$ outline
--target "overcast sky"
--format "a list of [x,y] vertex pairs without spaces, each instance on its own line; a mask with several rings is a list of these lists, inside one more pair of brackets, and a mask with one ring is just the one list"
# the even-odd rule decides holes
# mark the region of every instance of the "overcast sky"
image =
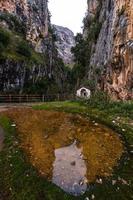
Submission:
[[77,32],[81,32],[81,27],[83,26],[82,22],[85,15],[85,13],[87,9],[87,0],[49,0],[49,9],[52,15],[51,20],[53,24],[59,25],[70,28],[76,35]]

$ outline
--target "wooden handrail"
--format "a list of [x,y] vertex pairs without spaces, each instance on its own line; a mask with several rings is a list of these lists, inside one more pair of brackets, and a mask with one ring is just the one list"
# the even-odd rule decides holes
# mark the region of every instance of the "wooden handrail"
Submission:
[[55,101],[69,100],[73,99],[73,95],[69,94],[51,94],[47,95],[43,94],[41,95],[24,94],[18,95],[20,94],[9,94],[7,95],[3,94],[5,95],[0,94],[0,103],[15,103],[30,102],[40,102]]

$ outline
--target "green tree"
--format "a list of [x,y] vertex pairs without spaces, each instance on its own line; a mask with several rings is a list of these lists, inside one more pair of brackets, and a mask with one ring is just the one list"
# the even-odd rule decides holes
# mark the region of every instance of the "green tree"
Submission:
[[85,76],[86,75],[87,67],[88,62],[90,58],[89,46],[87,41],[84,39],[82,34],[78,33],[76,37],[75,38],[76,44],[74,48],[73,46],[71,50],[74,55],[74,58],[75,64],[72,70],[72,74],[71,76],[73,80],[74,83],[78,85]]
[[85,49],[86,43],[84,39],[83,38],[82,34],[78,33],[76,37],[75,36],[76,46],[74,47],[72,47],[71,51],[74,55],[74,60],[76,63],[80,63],[81,65],[85,66],[86,62],[85,55]]

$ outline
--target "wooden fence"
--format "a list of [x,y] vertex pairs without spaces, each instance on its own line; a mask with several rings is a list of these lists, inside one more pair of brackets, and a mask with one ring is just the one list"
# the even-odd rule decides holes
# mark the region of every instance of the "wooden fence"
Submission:
[[71,100],[75,97],[74,96],[69,94],[70,95],[66,94],[60,94],[44,95],[22,95],[10,94],[8,95],[0,95],[0,103],[23,103],[38,102],[43,102],[54,101],[58,101]]

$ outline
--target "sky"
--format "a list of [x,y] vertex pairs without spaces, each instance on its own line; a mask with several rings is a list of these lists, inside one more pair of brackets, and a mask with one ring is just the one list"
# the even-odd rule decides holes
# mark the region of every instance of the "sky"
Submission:
[[73,34],[75,34],[82,31],[81,27],[83,26],[82,22],[86,12],[87,8],[87,0],[49,0],[49,9],[51,13],[52,16],[51,19],[52,24],[54,24],[62,26],[67,27],[75,33]]

